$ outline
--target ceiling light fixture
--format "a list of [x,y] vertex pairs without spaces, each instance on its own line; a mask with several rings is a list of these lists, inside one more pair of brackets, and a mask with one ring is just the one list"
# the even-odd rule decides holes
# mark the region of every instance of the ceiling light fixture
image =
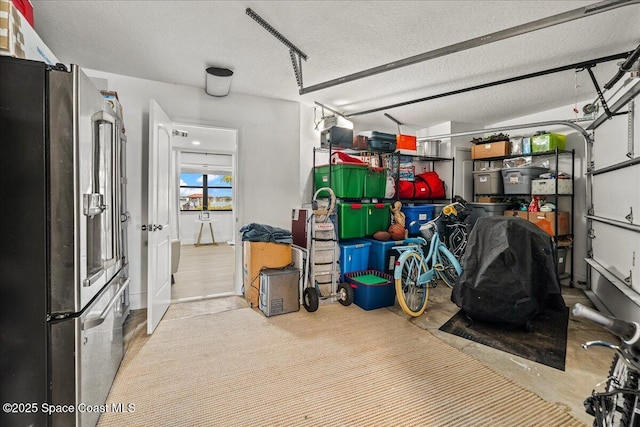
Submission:
[[226,68],[210,67],[206,69],[206,90],[207,94],[217,97],[223,97],[229,95],[231,80],[233,75],[233,71]]
[[192,141],[192,144],[194,145],[198,145],[202,144],[198,141],[194,141],[196,140]]

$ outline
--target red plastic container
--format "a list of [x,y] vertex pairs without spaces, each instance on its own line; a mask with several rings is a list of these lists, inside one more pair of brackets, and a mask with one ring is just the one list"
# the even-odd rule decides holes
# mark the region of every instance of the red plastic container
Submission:
[[34,23],[33,6],[29,0],[12,0],[12,2],[17,9],[19,10],[22,15],[32,27],[34,27]]

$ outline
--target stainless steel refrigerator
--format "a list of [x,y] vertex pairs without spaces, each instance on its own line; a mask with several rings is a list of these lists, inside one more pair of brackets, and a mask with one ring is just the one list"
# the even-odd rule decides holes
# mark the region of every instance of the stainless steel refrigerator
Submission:
[[3,405],[0,420],[1,426],[92,426],[96,424],[118,368],[123,355],[123,317],[127,311],[128,280],[124,221],[128,218],[124,211],[121,123],[89,79],[78,67],[50,66],[40,62],[0,57],[0,193],[3,205],[0,226],[0,260],[2,281],[0,288],[0,401]]

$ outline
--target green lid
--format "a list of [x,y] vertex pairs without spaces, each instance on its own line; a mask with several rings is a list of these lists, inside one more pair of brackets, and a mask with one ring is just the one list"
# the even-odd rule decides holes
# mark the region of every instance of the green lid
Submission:
[[361,276],[353,277],[353,280],[363,284],[370,285],[386,284],[390,282],[388,280],[381,277],[377,276],[374,274],[367,274]]

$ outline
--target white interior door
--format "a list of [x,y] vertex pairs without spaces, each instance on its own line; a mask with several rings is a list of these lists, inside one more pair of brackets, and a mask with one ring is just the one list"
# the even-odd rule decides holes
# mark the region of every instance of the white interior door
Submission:
[[171,120],[153,98],[150,102],[149,124],[149,167],[147,232],[148,236],[147,307],[148,312],[147,327],[147,333],[152,334],[170,305],[171,297],[171,239],[170,210],[171,206],[170,189],[171,163]]

